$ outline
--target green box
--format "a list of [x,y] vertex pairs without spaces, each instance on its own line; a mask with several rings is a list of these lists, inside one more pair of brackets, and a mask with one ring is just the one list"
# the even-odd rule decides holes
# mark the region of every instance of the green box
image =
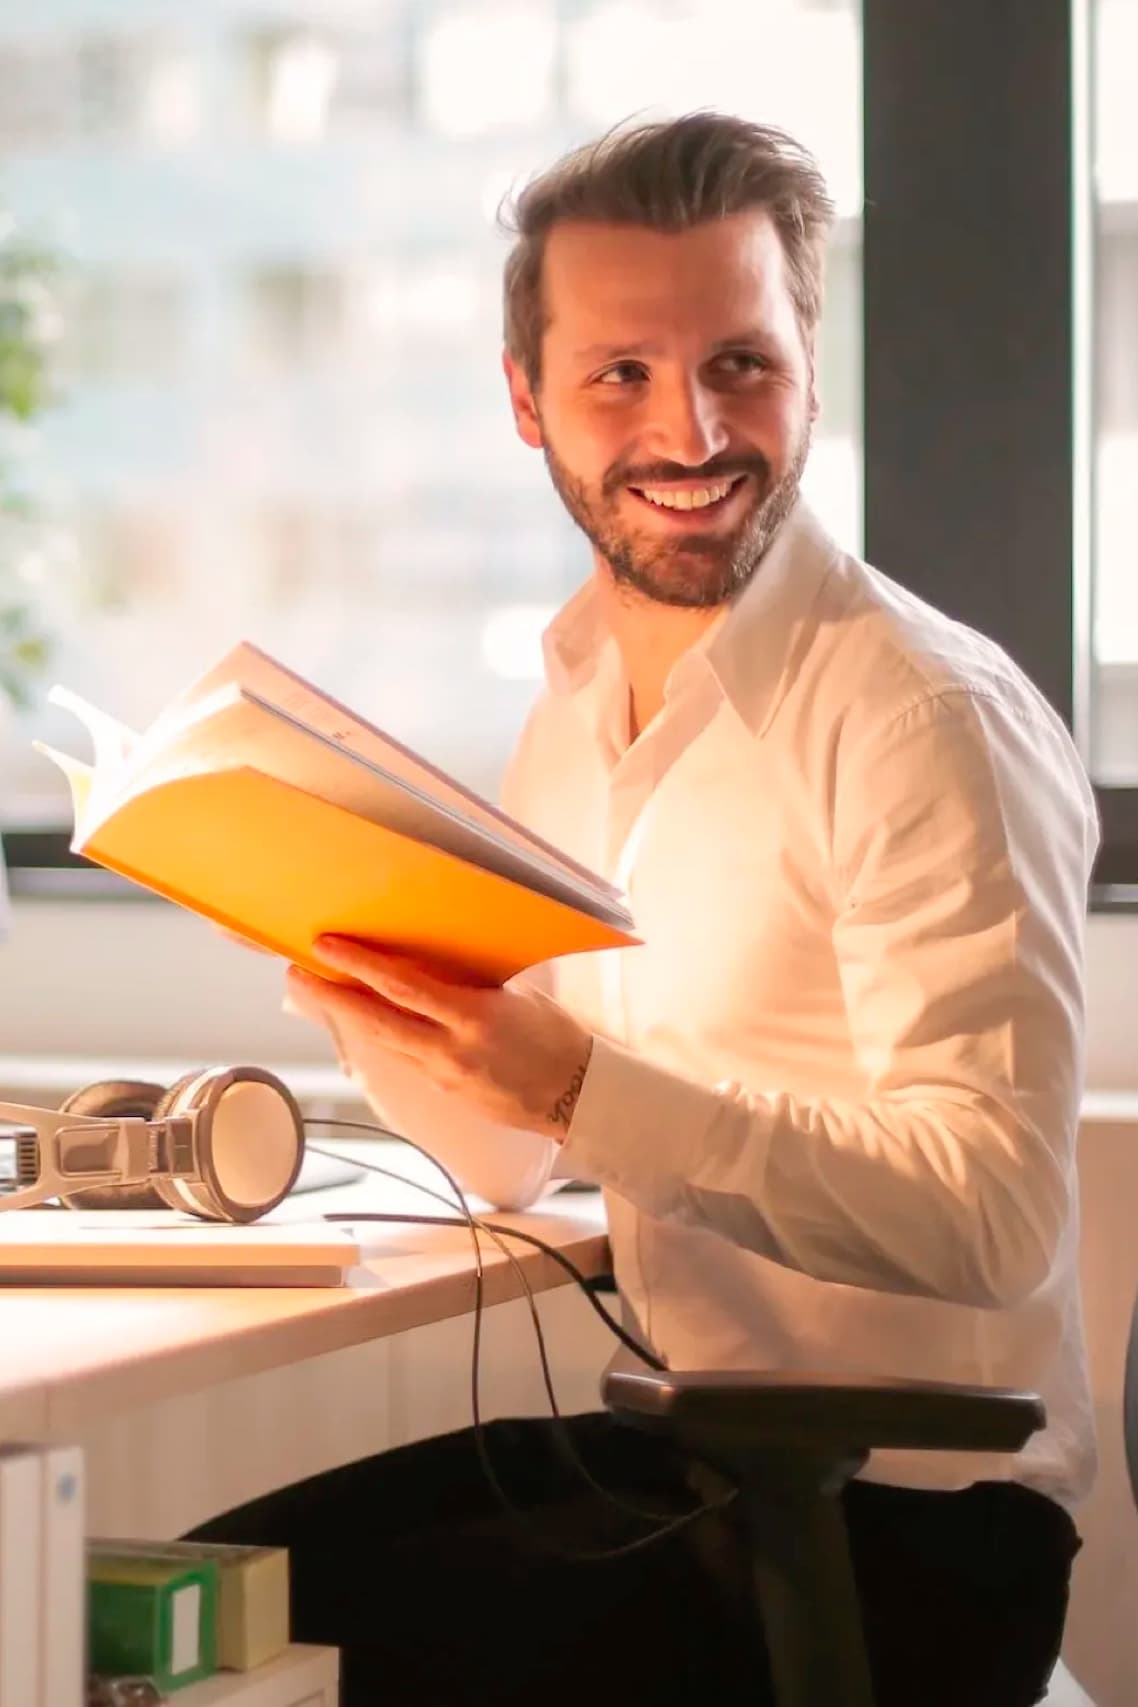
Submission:
[[212,1675],[216,1669],[218,1568],[211,1560],[181,1562],[90,1551],[87,1561],[89,1668],[96,1675],[145,1675],[164,1692],[172,1692]]
[[151,1558],[178,1563],[208,1559],[217,1564],[219,1575],[217,1610],[217,1669],[250,1670],[276,1657],[288,1647],[290,1639],[289,1563],[286,1549],[255,1545],[178,1540],[168,1541],[99,1538],[88,1543],[92,1553]]

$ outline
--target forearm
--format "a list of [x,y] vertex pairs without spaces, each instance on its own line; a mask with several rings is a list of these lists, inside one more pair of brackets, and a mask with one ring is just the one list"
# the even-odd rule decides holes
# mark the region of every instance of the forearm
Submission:
[[458,1097],[444,1093],[410,1063],[391,1055],[347,1068],[352,1079],[384,1123],[431,1154],[454,1175],[462,1189],[503,1210],[526,1209],[549,1187],[557,1150],[554,1138],[484,1120],[469,1110]]
[[1047,1275],[1068,1210],[1068,1171],[1063,1159],[1017,1110],[957,1085],[924,1086],[862,1103],[813,1102],[749,1093],[735,1084],[709,1090],[599,1038],[558,1166],[614,1189],[650,1216],[710,1230],[757,1254],[825,1281],[998,1308],[1020,1303]]

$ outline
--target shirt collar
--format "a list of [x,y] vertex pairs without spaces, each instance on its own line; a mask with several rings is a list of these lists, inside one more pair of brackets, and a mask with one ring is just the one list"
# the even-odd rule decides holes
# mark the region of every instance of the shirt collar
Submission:
[[602,618],[594,578],[590,578],[556,614],[544,632],[542,642],[547,682],[553,693],[569,696],[581,690],[595,677],[602,652],[613,643]]
[[738,716],[754,734],[765,731],[801,663],[816,627],[814,612],[820,591],[842,553],[803,499],[799,498],[765,555],[756,573],[726,614],[726,620],[711,631],[705,662]]
[[[841,552],[800,496],[746,588],[675,665],[665,693],[669,700],[695,678],[708,673],[744,723],[757,734],[766,727],[793,676],[812,628],[810,618],[818,593]],[[566,696],[578,694],[610,663],[616,645],[601,616],[595,583],[591,579],[567,601],[542,636],[546,675],[551,692]]]

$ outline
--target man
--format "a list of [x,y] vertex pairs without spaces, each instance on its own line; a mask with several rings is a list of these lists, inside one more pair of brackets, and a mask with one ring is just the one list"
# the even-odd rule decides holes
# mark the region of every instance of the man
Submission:
[[[594,573],[548,633],[546,684],[507,776],[506,808],[629,892],[643,947],[568,959],[500,991],[458,987],[371,947],[328,941],[325,960],[365,989],[290,972],[291,1004],[327,1027],[378,1109],[498,1205],[526,1206],[559,1174],[605,1186],[618,1284],[641,1333],[672,1367],[850,1371],[1026,1387],[1045,1397],[1049,1424],[1018,1457],[876,1454],[845,1501],[875,1683],[882,1707],[1036,1702],[1058,1650],[1077,1535],[1067,1511],[1089,1485],[1093,1448],[1076,1283],[1075,1129],[1083,1054],[1082,929],[1096,825],[1092,795],[1062,724],[999,648],[934,611],[832,544],[798,495],[815,413],[814,350],[829,202],[813,162],[781,134],[728,117],[698,115],[617,133],[563,161],[522,193],[505,283],[506,371],[519,435],[543,453],[558,494],[594,548]],[[230,1523],[230,1533],[292,1542],[303,1634],[345,1643],[349,1700],[493,1701],[762,1699],[762,1656],[723,1544],[712,1567],[681,1538],[604,1566],[549,1562],[497,1516],[465,1435],[322,1478]],[[536,1523],[564,1536],[585,1504],[531,1425],[506,1426],[495,1454]],[[600,1480],[647,1499],[683,1487],[679,1466],[593,1417],[577,1427]]]

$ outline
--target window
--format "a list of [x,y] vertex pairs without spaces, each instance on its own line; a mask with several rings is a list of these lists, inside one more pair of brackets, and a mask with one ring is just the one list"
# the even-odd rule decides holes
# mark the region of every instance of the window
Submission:
[[91,390],[134,384],[156,388],[177,380],[189,356],[188,302],[179,272],[135,265],[107,271],[91,266],[59,288],[61,333],[52,380],[59,395],[78,400]]
[[[45,29],[47,10],[41,9],[23,37],[4,26],[0,35],[0,83],[5,93],[0,109],[0,149],[5,153],[35,154],[111,144],[143,142],[159,148],[192,138],[198,124],[198,94],[194,60],[179,38],[157,32],[145,24],[99,33],[77,28]],[[64,7],[58,23],[67,23]]]
[[247,94],[247,116],[250,133],[272,143],[310,147],[340,137],[374,138],[384,127],[405,128],[412,116],[411,33],[396,9],[377,9],[379,16],[354,29],[327,24],[314,9],[310,23],[257,24],[244,35],[237,54]]
[[1090,402],[1092,433],[1090,500],[1091,584],[1089,750],[1093,774],[1102,785],[1138,785],[1138,392],[1138,107],[1135,103],[1132,72],[1138,61],[1138,0],[1096,0],[1092,19],[1089,112],[1093,250],[1092,339]]
[[550,491],[541,461],[516,442],[499,367],[500,273],[507,245],[493,227],[500,196],[568,147],[625,117],[714,105],[785,125],[817,153],[839,204],[819,360],[822,415],[806,486],[832,529],[855,549],[861,542],[860,54],[857,0],[395,0],[370,8],[221,1],[192,13],[177,37],[131,24],[136,8],[106,0],[107,32],[90,34],[65,0],[39,0],[33,24],[8,19],[0,30],[0,81],[5,89],[0,202],[62,254],[67,281],[59,402],[22,448],[39,500],[39,531],[68,562],[49,573],[44,543],[8,557],[53,634],[54,655],[33,707],[0,732],[0,811],[9,828],[64,826],[69,812],[54,771],[29,742],[75,743],[74,722],[42,701],[42,688],[57,678],[129,723],[149,720],[169,693],[241,636],[257,641],[480,790],[491,794],[539,677],[541,625],[589,569],[587,552]]

